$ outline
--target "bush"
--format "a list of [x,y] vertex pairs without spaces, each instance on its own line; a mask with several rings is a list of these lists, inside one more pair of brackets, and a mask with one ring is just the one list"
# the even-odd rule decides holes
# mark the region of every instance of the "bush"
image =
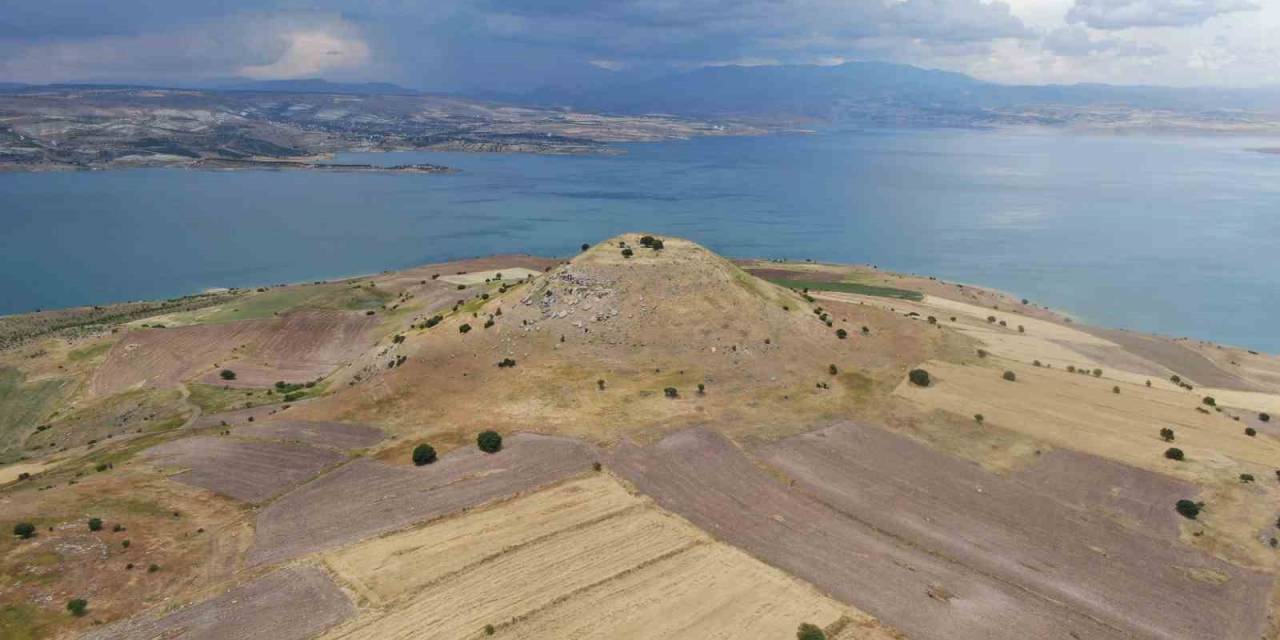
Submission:
[[652,235],[646,235],[641,237],[639,241],[640,245],[646,247],[650,247],[653,243],[655,239]]
[[926,387],[930,386],[930,375],[926,370],[920,369],[914,369],[909,372],[908,377],[911,382],[917,386]]
[[976,423],[980,424],[980,425],[984,423],[985,419],[983,414],[975,414],[974,417]]
[[1258,413],[1258,420],[1265,423],[1270,421],[1270,415],[1267,413]]
[[435,315],[424,322],[425,328],[430,328],[435,326],[440,323],[443,319],[441,315]]
[[838,374],[838,369],[836,365],[832,364],[830,364],[828,369],[830,374],[834,376]]
[[1247,473],[1243,473],[1239,475],[1239,479],[1241,483],[1250,483],[1255,481],[1255,477],[1251,474]]
[[87,612],[88,604],[87,600],[80,598],[76,598],[67,602],[66,607],[71,614],[78,617],[83,616]]
[[655,251],[664,249],[664,244],[663,240],[659,239],[655,239],[651,245],[651,249]]
[[628,258],[633,257],[634,253],[631,248],[625,248],[621,250],[621,254],[624,258]]
[[1117,386],[1113,386],[1113,388],[1112,390],[1114,394],[1120,394],[1120,388]]
[[95,532],[101,530],[103,523],[101,519],[96,517],[88,519],[88,529]]
[[1208,405],[1206,406],[1216,407],[1216,399],[1210,396],[1207,396],[1202,399],[1203,404]]
[[797,640],[826,640],[827,636],[823,630],[817,626],[809,623],[804,623],[799,626],[797,633]]
[[[841,329],[837,329],[836,334],[837,337],[842,340],[847,338],[847,331],[842,328]],[[827,325],[830,326],[830,324]]]
[[412,456],[413,463],[417,466],[422,466],[436,462],[437,456],[435,449],[429,444],[423,443],[418,445],[413,449]]
[[703,383],[698,383],[697,387],[697,391],[698,395],[705,395],[705,384]]
[[494,626],[491,624],[487,624],[484,628],[485,635],[490,636],[494,635],[496,631]]
[[606,385],[605,380],[601,379],[597,379],[597,385],[599,390],[602,391],[604,390]]
[[587,251],[590,247],[590,245],[584,242],[581,246],[581,251]]
[[32,523],[26,522],[22,522],[14,525],[13,530],[13,534],[23,539],[29,539],[35,535],[36,529]]
[[459,326],[459,332],[463,334],[467,333],[471,330],[471,326],[465,323]]
[[1256,436],[1256,430],[1251,427],[1246,427],[1244,431],[1245,435],[1252,437]]
[[1003,373],[1002,377],[1004,380],[1012,382],[1016,381],[1016,374],[1012,371],[1007,370]]
[[1184,459],[1184,453],[1181,449],[1177,448],[1170,448],[1165,451],[1164,456],[1169,459],[1177,461],[1180,461]]
[[480,450],[487,453],[495,453],[501,450],[502,446],[502,438],[500,434],[495,431],[487,430],[477,435],[477,445]]
[[1173,441],[1175,438],[1174,431],[1169,428],[1162,428],[1160,431],[1160,436],[1164,441],[1169,442]]
[[150,564],[147,569],[147,573],[154,573],[160,571],[160,566],[157,564]]
[[509,358],[505,358],[499,362],[497,366],[500,368],[511,368],[516,366],[516,360]]
[[1096,377],[1101,377],[1103,373],[1104,372],[1100,369],[1095,368],[1092,372],[1092,374]]
[[674,387],[666,387],[664,390],[664,395],[668,398],[673,398],[673,399],[678,397],[678,390]]
[[220,378],[228,381],[236,379],[236,373],[229,369],[222,369],[219,374]]
[[988,352],[984,349],[979,348],[981,349],[977,349],[977,354],[979,358],[986,358],[988,354]]
[[1179,514],[1189,519],[1196,519],[1202,507],[1201,504],[1185,499],[1181,499],[1176,502],[1175,509]]

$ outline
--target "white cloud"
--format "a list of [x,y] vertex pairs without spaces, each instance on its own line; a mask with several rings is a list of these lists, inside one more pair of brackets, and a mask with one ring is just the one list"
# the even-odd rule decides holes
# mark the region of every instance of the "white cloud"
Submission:
[[279,58],[267,64],[245,65],[238,70],[239,75],[255,79],[278,79],[316,76],[335,71],[347,71],[361,68],[369,64],[370,50],[366,43],[358,39],[316,30],[287,32],[279,35],[287,44]]
[[1124,29],[1136,27],[1182,27],[1198,25],[1216,16],[1235,12],[1257,10],[1259,6],[1250,0],[1076,0],[1075,4],[1066,15],[1067,22],[1074,24],[1083,24],[1100,29]]

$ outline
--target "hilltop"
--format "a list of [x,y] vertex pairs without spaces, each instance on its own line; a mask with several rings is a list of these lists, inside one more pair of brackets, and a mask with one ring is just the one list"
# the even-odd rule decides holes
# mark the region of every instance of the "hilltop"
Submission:
[[[0,629],[6,637],[121,639],[143,637],[389,638],[563,637],[690,638],[791,637],[803,622],[838,640],[1275,637],[1280,441],[1280,358],[1221,345],[1091,327],[1033,301],[973,286],[864,266],[726,259],[689,240],[627,232],[560,259],[505,254],[336,281],[230,290],[166,301],[42,312],[0,322],[0,526],[13,533],[0,541]],[[84,598],[83,617],[66,607]]]

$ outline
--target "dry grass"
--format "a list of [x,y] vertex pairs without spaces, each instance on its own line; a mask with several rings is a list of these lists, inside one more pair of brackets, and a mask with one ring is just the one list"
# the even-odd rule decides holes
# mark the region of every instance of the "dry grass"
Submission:
[[330,566],[372,604],[356,621],[330,633],[330,638],[464,638],[480,636],[485,625],[494,625],[497,637],[547,639],[598,637],[654,638],[691,637],[707,638],[788,637],[805,620],[828,626],[849,613],[865,619],[789,577],[713,540],[688,524],[631,495],[603,473],[548,489],[515,501],[408,532],[365,543],[328,556]]

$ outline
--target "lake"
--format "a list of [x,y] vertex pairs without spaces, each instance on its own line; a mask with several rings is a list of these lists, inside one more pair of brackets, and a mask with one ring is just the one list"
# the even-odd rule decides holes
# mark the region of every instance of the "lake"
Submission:
[[210,288],[327,279],[500,251],[572,256],[579,246],[626,230],[685,236],[729,256],[856,262],[999,288],[1104,325],[1210,339],[1272,352],[1280,352],[1280,157],[1247,151],[1265,141],[1223,137],[1091,136],[1048,131],[852,131],[627,145],[625,155],[589,157],[440,153],[344,154],[339,161],[446,164],[462,171],[448,175],[275,172],[209,172],[165,169],[0,175],[0,313],[178,295]]

